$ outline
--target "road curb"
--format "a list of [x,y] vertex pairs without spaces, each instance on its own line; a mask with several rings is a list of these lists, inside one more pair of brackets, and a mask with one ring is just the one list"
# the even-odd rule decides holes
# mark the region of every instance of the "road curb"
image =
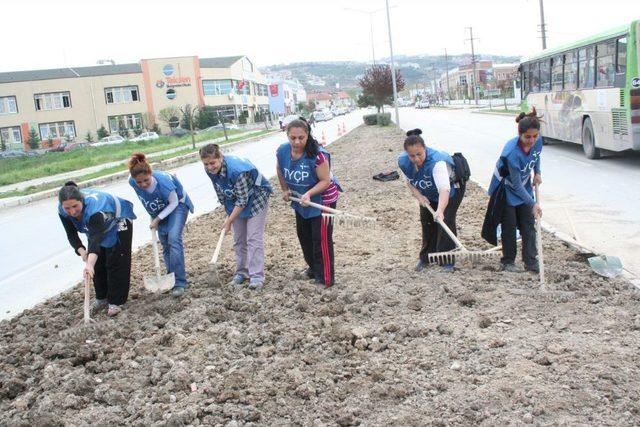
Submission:
[[[0,209],[8,208],[26,205],[33,202],[57,196],[59,189],[56,188],[28,195],[6,201],[0,201]],[[161,168],[176,167],[193,162],[198,155],[198,152],[191,153],[158,161],[151,161],[151,164]],[[129,171],[122,171],[85,181],[78,182],[78,187],[83,188],[105,184],[129,176]],[[271,132],[222,145],[221,148],[223,152],[229,147],[242,143],[252,142],[281,132],[280,130],[272,130]]]

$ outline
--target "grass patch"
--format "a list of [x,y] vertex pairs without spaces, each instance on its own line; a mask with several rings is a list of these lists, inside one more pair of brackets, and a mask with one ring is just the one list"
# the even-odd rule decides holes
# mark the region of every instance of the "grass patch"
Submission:
[[[9,185],[15,183],[72,171],[120,160],[125,161],[133,151],[141,151],[148,154],[168,149],[189,146],[191,142],[191,135],[186,135],[179,138],[164,136],[152,141],[130,142],[125,142],[121,144],[95,147],[88,147],[72,151],[47,153],[34,157],[25,157],[0,159],[0,185]],[[196,143],[224,136],[222,130],[195,135]],[[238,134],[240,130],[229,130],[228,135]]]
[[[114,173],[123,171],[127,169],[125,163],[107,168],[88,174],[80,175],[73,177],[36,186],[31,186],[24,189],[4,192],[0,192],[0,199],[4,198],[24,196],[51,189],[60,187],[66,182],[70,180],[81,182],[109,175]],[[198,148],[194,149],[189,146],[175,152],[154,156],[149,156],[152,163],[180,156],[198,151]],[[227,141],[219,143],[222,145],[263,135],[272,131],[270,130],[263,130],[254,133],[249,136],[232,138]],[[125,157],[129,157],[131,151],[130,150]],[[65,153],[47,153],[50,154],[67,154]],[[203,140],[212,139],[212,137],[201,139]],[[103,148],[110,148],[108,147],[96,147],[96,149]],[[136,145],[137,150],[140,145]],[[146,151],[146,154],[152,151]],[[189,136],[189,144],[191,142]]]

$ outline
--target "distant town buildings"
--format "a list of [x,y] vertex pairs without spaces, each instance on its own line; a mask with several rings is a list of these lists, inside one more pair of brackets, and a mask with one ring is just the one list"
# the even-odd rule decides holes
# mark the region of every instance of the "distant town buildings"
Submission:
[[286,115],[298,112],[298,104],[302,103],[306,104],[307,100],[307,95],[305,89],[297,80],[293,79],[289,80],[281,78],[268,78],[269,92],[269,108],[272,113],[280,115]]

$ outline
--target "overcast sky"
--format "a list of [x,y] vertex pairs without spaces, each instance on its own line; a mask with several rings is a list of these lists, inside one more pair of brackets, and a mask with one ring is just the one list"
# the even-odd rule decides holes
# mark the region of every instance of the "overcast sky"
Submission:
[[[384,0],[118,0],[7,0],[2,3],[2,34],[0,71],[6,71],[95,65],[98,59],[113,59],[118,63],[136,62],[143,58],[196,55],[203,57],[247,55],[259,66],[296,62],[344,60],[371,61],[370,15],[344,9],[349,8],[377,12],[373,14],[374,47],[377,58],[389,56]],[[390,0],[394,54],[443,54],[445,47],[449,54],[468,53],[470,49],[468,27],[473,26],[476,54],[529,55],[541,49],[539,0]],[[640,18],[639,0],[543,0],[548,33],[547,46],[552,47]]]

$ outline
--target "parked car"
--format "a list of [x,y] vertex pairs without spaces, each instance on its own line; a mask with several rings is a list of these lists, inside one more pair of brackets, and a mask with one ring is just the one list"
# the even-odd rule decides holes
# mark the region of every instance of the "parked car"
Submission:
[[171,134],[174,136],[180,137],[188,134],[190,132],[185,129],[180,127],[176,127],[171,129]]
[[290,123],[294,120],[299,119],[299,115],[291,114],[293,115],[289,115],[283,118],[281,122],[281,130],[283,130],[284,131],[289,124]]
[[417,102],[416,101],[415,108],[420,109],[426,108],[430,108],[430,104],[429,100],[424,99]]
[[63,152],[67,150],[65,148],[71,143],[62,142],[57,145],[57,146],[50,148],[46,150],[46,153],[57,152]]
[[159,138],[159,135],[155,132],[144,132],[137,136],[129,140],[135,142],[151,140],[155,140]]
[[67,143],[65,146],[64,151],[73,151],[73,150],[85,148],[90,146],[91,145],[87,142],[74,142],[70,143]]
[[126,139],[119,135],[112,135],[103,138],[98,141],[98,142],[93,145],[96,146],[110,145],[123,143]]

